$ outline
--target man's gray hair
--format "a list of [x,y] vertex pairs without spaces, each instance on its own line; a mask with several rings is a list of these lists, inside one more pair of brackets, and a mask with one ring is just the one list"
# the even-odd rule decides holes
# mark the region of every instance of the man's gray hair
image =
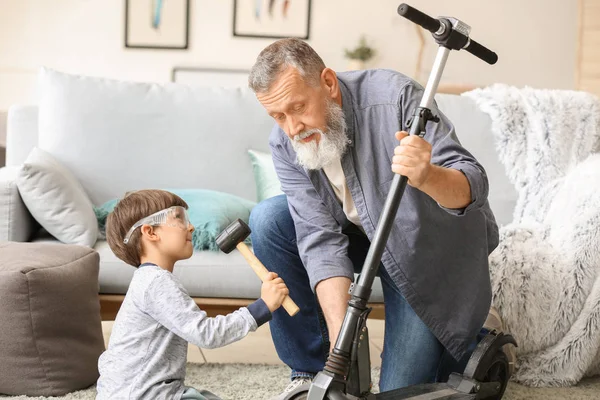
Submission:
[[250,72],[248,82],[251,89],[256,93],[263,93],[268,91],[273,83],[279,76],[279,74],[289,67],[293,67],[297,69],[308,84],[315,86],[319,83],[321,73],[325,68],[325,64],[321,58],[312,47],[302,40],[294,38],[289,38],[276,41],[267,47],[259,54],[255,63]]

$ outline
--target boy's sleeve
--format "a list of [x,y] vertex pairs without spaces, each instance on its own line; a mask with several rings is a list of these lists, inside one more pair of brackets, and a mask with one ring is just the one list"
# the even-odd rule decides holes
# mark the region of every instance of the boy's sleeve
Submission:
[[271,319],[271,313],[262,299],[225,316],[219,316],[212,318],[207,316],[206,312],[201,310],[189,295],[185,293],[179,284],[166,274],[159,274],[150,283],[144,295],[143,307],[145,312],[168,329],[190,343],[202,348],[216,348],[224,346],[239,340],[258,327]]

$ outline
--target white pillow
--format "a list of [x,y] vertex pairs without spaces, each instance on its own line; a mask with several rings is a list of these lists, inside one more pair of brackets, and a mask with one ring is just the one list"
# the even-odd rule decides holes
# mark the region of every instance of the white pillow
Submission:
[[23,201],[33,216],[49,233],[62,242],[69,244],[76,244],[92,247],[96,242],[98,234],[98,225],[93,206],[84,189],[71,172],[47,152],[35,147],[28,156],[17,176],[17,185]]

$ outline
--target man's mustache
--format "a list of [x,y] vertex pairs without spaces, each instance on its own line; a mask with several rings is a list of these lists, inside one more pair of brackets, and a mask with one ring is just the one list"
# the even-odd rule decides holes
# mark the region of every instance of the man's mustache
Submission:
[[318,133],[322,134],[322,131],[319,129],[311,129],[307,131],[305,131],[295,136],[294,137],[294,141],[298,142],[316,133]]

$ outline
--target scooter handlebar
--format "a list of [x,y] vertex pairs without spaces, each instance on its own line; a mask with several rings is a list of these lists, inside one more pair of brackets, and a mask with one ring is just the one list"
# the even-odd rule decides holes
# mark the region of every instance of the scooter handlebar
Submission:
[[473,40],[469,38],[469,42],[464,49],[469,52],[473,55],[488,63],[492,65],[496,63],[498,59],[497,54],[484,46]]
[[407,3],[402,3],[398,8],[398,14],[419,25],[425,29],[433,33],[437,32],[440,28],[440,22],[437,18],[433,18],[422,12],[406,4]]
[[[440,30],[442,22],[438,19],[431,17],[424,13],[402,2],[398,8],[398,14],[419,25],[425,29],[433,33],[435,38],[439,36],[435,34]],[[479,43],[469,38],[461,32],[453,31],[456,34],[462,35],[468,39],[467,44],[464,49],[475,56],[490,64],[494,64],[497,62],[498,58],[497,54]],[[448,21],[443,21],[446,23],[446,27],[449,28],[450,26]],[[460,50],[457,46],[454,50]]]

